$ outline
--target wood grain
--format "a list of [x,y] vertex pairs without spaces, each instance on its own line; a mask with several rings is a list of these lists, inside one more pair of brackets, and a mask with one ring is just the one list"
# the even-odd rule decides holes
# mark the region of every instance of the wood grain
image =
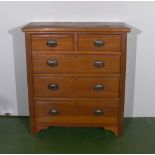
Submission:
[[[90,101],[81,101],[75,100],[77,101],[37,101],[35,102],[36,110],[37,122],[39,123],[43,122],[50,123],[62,124],[61,123],[73,124],[80,123],[85,124],[83,123],[90,124],[116,124],[117,120],[116,121],[117,111],[117,102],[116,102],[109,104],[103,101],[94,101],[96,102]],[[50,109],[58,109],[60,113],[59,114],[54,116],[48,113]],[[94,112],[97,109],[99,109],[104,111],[104,114],[99,116],[95,115]]]
[[[32,35],[32,50],[38,51],[42,50],[47,51],[60,51],[58,50],[67,51],[72,51],[74,46],[73,41],[73,35],[69,34],[70,35],[58,35],[54,34],[56,35]],[[55,40],[57,42],[57,46],[55,47],[49,47],[47,44],[47,42],[50,40]]]
[[[33,69],[33,73],[38,74],[62,74],[67,73],[67,74],[71,73],[85,74],[90,74],[92,73],[97,74],[110,73],[114,73],[116,74],[120,72],[120,55],[77,55],[43,55],[35,53],[32,53]],[[57,61],[57,66],[52,67],[47,64],[47,63],[49,60],[53,60]],[[99,62],[103,63],[103,66],[99,67],[96,66],[96,63]]]
[[[119,97],[119,78],[113,78],[109,77],[103,78],[105,77],[99,77],[93,78],[87,77],[83,78],[79,77],[34,77],[34,92],[35,97],[92,97],[90,98],[97,97],[103,98],[108,97]],[[52,90],[48,89],[48,85],[50,84],[57,84],[59,87],[60,88],[56,90]],[[94,86],[98,84],[103,84],[104,86],[104,90],[94,90]]]
[[121,49],[122,47],[121,63],[121,69],[120,73],[121,71],[120,84],[120,92],[121,96],[120,97],[120,101],[118,109],[118,119],[119,117],[118,122],[118,135],[122,135],[123,134],[124,126],[124,109],[125,93],[125,86],[126,70],[126,51],[127,39],[127,35],[125,34],[123,35],[122,36],[122,44]]
[[[121,36],[119,35],[82,35],[82,34],[78,36],[78,50],[81,51],[81,50],[84,51],[105,51],[103,50],[109,51],[107,50],[114,51],[118,51],[120,50],[121,40]],[[105,44],[101,47],[96,47],[93,42],[97,40],[102,40],[104,43]]]
[[36,129],[36,125],[35,110],[33,98],[34,95],[32,94],[34,94],[33,87],[34,89],[33,84],[33,80],[32,73],[33,69],[32,64],[31,49],[31,36],[30,34],[26,34],[25,36],[26,50],[27,67],[27,76],[28,86],[28,90],[29,106],[30,118],[30,122],[31,132],[32,134],[35,133]]
[[34,33],[51,32],[86,32],[99,32],[120,33],[125,33],[130,32],[130,29],[128,25],[127,27],[127,24],[120,22],[35,22],[31,23],[22,28],[22,31],[27,32],[32,32],[30,33],[36,32]]
[[[70,22],[37,22],[29,24],[21,30],[25,33],[26,43],[27,65],[28,88],[29,100],[31,131],[32,134],[36,133],[51,126],[56,126],[101,127],[112,131],[117,135],[123,135],[124,106],[125,90],[126,51],[127,32],[130,32],[130,28],[124,23],[112,22],[83,22],[85,23],[77,22],[72,23]],[[53,108],[59,109],[59,115],[54,116],[48,113]],[[50,40],[55,40],[58,45],[54,47],[49,47],[46,43]],[[50,60],[56,60],[57,64],[55,67],[48,66],[46,62]],[[49,90],[48,85],[52,83],[58,85],[58,90]],[[93,44],[96,39],[104,42],[103,46],[97,47]],[[104,111],[103,115],[98,116],[94,115],[94,110],[97,109]],[[94,90],[94,86],[98,84],[102,85],[104,89]],[[97,67],[93,64],[96,62],[103,62],[101,67]]]

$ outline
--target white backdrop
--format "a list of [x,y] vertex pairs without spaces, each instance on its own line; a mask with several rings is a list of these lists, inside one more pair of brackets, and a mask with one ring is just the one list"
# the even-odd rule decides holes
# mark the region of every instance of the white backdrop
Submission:
[[22,26],[30,22],[37,21],[102,21],[120,21],[128,23],[132,27],[132,31],[128,36],[127,72],[126,85],[125,115],[125,116],[138,117],[138,116],[143,117],[155,116],[155,38],[154,40],[155,32],[155,2],[0,2],[0,22],[1,20],[0,29],[0,79],[0,114],[9,113],[12,115],[28,115],[27,83],[26,82],[26,64],[24,42],[24,34],[19,30]]

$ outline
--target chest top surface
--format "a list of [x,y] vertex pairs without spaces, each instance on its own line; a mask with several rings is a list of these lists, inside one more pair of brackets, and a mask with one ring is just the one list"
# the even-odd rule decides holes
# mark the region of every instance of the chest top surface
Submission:
[[33,22],[23,27],[22,31],[27,32],[34,32],[45,31],[43,32],[50,31],[78,31],[103,31],[108,32],[108,31],[112,32],[116,32],[125,33],[130,32],[130,29],[128,25],[124,23],[120,22]]

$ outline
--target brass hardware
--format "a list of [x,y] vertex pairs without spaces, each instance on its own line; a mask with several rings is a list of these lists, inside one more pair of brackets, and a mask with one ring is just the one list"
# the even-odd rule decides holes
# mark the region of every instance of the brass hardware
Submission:
[[99,47],[103,47],[105,44],[106,43],[102,40],[96,40],[93,42],[94,46]]
[[48,113],[54,116],[56,115],[60,115],[58,114],[60,113],[58,109],[50,109]]
[[104,85],[102,84],[97,84],[92,88],[97,91],[104,90]]
[[96,68],[100,68],[104,67],[104,62],[102,61],[96,61],[94,64],[94,65]]
[[95,109],[94,111],[94,115],[99,116],[103,115],[104,113],[104,111],[100,109]]
[[58,90],[59,89],[59,85],[57,84],[52,83],[48,85],[48,89],[52,90],[53,91]]
[[48,40],[47,42],[47,46],[52,47],[56,47],[58,45],[56,40]]
[[47,65],[51,67],[56,67],[58,64],[57,60],[53,59],[47,61]]

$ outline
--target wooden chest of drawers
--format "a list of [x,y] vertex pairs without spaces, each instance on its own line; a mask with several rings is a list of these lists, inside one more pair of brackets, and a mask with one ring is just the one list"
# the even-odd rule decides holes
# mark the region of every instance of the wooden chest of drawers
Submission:
[[131,30],[123,23],[104,23],[100,22],[96,23],[57,23],[53,22],[46,23],[32,23],[24,27],[22,30],[25,34],[26,42],[27,64],[28,85],[29,97],[30,120],[31,124],[31,132],[36,133],[51,126],[73,126],[102,127],[112,131],[117,135],[121,135],[123,132],[123,121],[125,85],[126,52],[126,47],[127,33]]

